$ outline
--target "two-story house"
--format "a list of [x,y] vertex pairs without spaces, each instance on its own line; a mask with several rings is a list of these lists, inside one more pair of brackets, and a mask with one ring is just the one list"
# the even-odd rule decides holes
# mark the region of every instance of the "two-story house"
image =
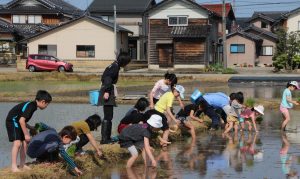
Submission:
[[291,32],[300,31],[300,7],[298,8],[297,8],[291,11],[286,14],[286,19],[284,24],[288,32]]
[[268,11],[266,12],[255,12],[252,16],[247,22],[249,25],[244,28],[238,28],[237,31],[227,35],[227,56],[228,66],[231,67],[237,66],[242,67],[251,67],[258,66],[265,67],[272,66],[273,62],[272,59],[276,49],[276,44],[278,40],[277,36],[275,32],[278,27],[282,27],[284,25],[285,11]]
[[[9,28],[4,31],[0,31],[0,40],[2,44],[8,44],[4,42],[14,42],[9,44],[10,48],[15,48],[14,45],[18,41],[24,38],[27,38],[38,33],[48,30],[54,27],[64,23],[82,14],[82,10],[81,10],[62,0],[13,0],[8,3],[2,6],[0,10],[0,24]],[[22,52],[26,55],[26,47],[23,45],[18,45],[16,49],[17,53]],[[9,33],[10,39],[3,39],[3,36],[8,36]]]
[[114,10],[113,6],[116,5],[116,10],[117,18],[116,20],[117,24],[133,32],[129,37],[128,46],[129,52],[132,59],[137,60],[147,60],[147,31],[148,29],[147,24],[147,20],[143,14],[146,9],[151,7],[156,4],[156,0],[94,0],[88,8],[88,10],[92,16],[99,17],[110,22],[114,22]]

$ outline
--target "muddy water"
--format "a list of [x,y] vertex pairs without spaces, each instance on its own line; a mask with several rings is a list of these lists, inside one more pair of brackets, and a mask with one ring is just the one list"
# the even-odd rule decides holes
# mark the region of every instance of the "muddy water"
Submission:
[[[254,133],[244,132],[236,135],[230,134],[226,136],[222,136],[220,132],[198,134],[196,143],[191,143],[189,139],[178,141],[170,146],[167,151],[156,151],[156,157],[159,165],[156,171],[150,168],[144,168],[141,157],[137,164],[131,169],[124,169],[125,161],[117,166],[112,167],[112,169],[96,175],[96,178],[128,178],[132,179],[139,178],[184,178],[188,179],[193,178],[204,178],[208,179],[215,178],[257,178],[280,179],[288,176],[298,178],[300,170],[300,122],[298,119],[300,115],[299,111],[292,111],[293,120],[288,127],[289,131],[283,135],[278,129],[280,122],[279,113],[276,111],[267,111],[264,120],[260,125],[260,133]],[[298,127],[299,133],[296,133]]]
[[[94,174],[95,178],[113,178],[113,179],[126,178],[217,178],[285,178],[286,174],[298,176],[300,171],[300,121],[298,120],[300,116],[300,111],[292,111],[292,121],[288,127],[289,131],[283,136],[278,129],[280,122],[280,113],[277,111],[266,111],[265,117],[260,126],[260,133],[256,134],[246,132],[235,135],[231,134],[223,137],[220,132],[210,133],[203,133],[198,135],[196,143],[191,144],[189,139],[183,139],[172,144],[167,151],[163,151],[157,150],[155,154],[159,165],[156,170],[149,168],[144,168],[142,159],[141,158],[131,170],[124,169],[126,159],[116,165],[107,167],[110,169],[100,171],[96,170]],[[35,122],[42,121],[58,129],[59,129],[75,120],[81,119],[100,110],[89,105],[79,104],[51,104],[46,110],[42,111],[38,110],[29,123],[34,124]],[[0,163],[0,168],[10,164],[10,153],[11,143],[7,143],[7,137],[6,130],[4,126],[6,113],[15,103],[0,103],[0,116],[2,125],[0,127],[0,144],[1,148]],[[114,130],[120,118],[121,118],[130,106],[120,105],[116,110],[114,122]],[[99,140],[100,133],[99,131],[95,133]]]

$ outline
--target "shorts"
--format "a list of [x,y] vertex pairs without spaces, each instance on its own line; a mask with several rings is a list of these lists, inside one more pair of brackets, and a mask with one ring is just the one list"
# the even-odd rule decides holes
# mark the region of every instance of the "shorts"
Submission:
[[180,121],[182,125],[189,120],[185,117],[183,116],[176,116],[176,119],[180,120]]
[[19,123],[17,122],[12,122],[14,121],[10,122],[6,121],[6,126],[8,137],[10,142],[12,142],[16,140],[24,141],[25,139],[25,137],[21,127]]
[[227,122],[233,122],[233,123],[238,125],[239,123],[239,121],[237,117],[233,116],[227,116]]
[[280,110],[283,115],[285,116],[289,116],[289,112],[288,108],[286,108],[282,106],[280,106]]
[[132,156],[137,156],[138,155],[138,151],[136,147],[133,145],[127,148],[131,155]]

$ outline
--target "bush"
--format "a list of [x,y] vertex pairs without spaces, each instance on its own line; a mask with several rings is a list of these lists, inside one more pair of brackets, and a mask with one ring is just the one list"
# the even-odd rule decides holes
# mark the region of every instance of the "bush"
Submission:
[[255,101],[253,98],[248,98],[245,103],[246,106],[252,108],[254,107]]

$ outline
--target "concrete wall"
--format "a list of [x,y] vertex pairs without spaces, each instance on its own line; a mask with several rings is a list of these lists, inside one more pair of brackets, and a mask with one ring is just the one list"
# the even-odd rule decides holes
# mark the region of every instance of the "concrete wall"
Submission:
[[117,16],[117,24],[133,32],[132,36],[130,33],[130,36],[138,37],[143,32],[140,32],[140,27],[142,23],[142,16],[136,15],[119,15],[121,16]]
[[[235,35],[227,39],[226,44],[227,42],[227,55],[228,67],[234,67],[234,64],[237,64],[237,66],[243,65],[245,62],[247,65],[251,65],[254,66],[255,64],[255,45],[254,41],[252,41],[239,35]],[[230,48],[231,44],[245,44],[245,53],[230,53]]]
[[300,30],[298,26],[298,24],[300,21],[300,12],[296,13],[288,17],[287,22],[287,26],[288,32],[296,31]]
[[[38,45],[57,45],[57,57],[64,60],[101,60],[115,60],[114,45],[114,36],[113,29],[111,28],[91,20],[85,18],[67,25],[62,28],[57,29],[44,34],[30,40],[28,44],[28,48],[29,54],[34,54],[38,53]],[[76,57],[76,45],[95,45],[95,58],[82,58]],[[121,44],[120,38],[120,34],[118,34],[118,41],[117,48],[124,48],[125,51],[127,51],[127,38],[128,38],[127,34],[122,35],[124,43]]]

